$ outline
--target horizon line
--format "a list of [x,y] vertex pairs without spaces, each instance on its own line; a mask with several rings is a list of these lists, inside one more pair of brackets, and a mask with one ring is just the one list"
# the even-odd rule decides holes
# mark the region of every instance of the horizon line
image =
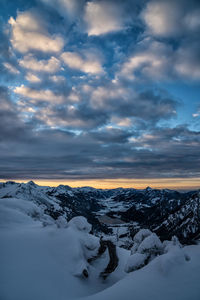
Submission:
[[56,187],[59,185],[67,185],[73,188],[82,187],[92,187],[98,189],[106,189],[125,188],[144,189],[150,187],[156,189],[162,189],[185,190],[193,190],[200,189],[200,178],[162,178],[140,179],[128,179],[124,178],[112,179],[100,179],[96,180],[92,179],[78,180],[54,179],[41,179],[33,178],[31,179],[0,179],[0,182],[13,181],[19,183],[26,183],[32,181],[41,186],[47,186]]

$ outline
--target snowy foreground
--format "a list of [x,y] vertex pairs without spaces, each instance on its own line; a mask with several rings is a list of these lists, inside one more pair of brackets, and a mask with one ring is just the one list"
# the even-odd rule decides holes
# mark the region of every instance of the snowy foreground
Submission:
[[[146,230],[141,232],[135,237],[133,249],[130,251],[117,247],[117,254],[119,258],[119,266],[104,280],[98,276],[105,268],[109,262],[108,250],[92,263],[88,264],[87,259],[96,255],[99,245],[99,238],[89,234],[91,227],[83,217],[73,219],[67,224],[60,219],[60,223],[52,223],[40,208],[32,202],[13,198],[0,199],[0,290],[0,300],[54,300],[81,299],[136,300],[180,300],[200,300],[200,246],[196,245],[179,248],[178,241],[161,243],[157,236]],[[89,277],[85,279],[82,275],[82,270],[87,270]],[[150,252],[148,265],[142,266]],[[44,228],[44,219],[47,224]]]

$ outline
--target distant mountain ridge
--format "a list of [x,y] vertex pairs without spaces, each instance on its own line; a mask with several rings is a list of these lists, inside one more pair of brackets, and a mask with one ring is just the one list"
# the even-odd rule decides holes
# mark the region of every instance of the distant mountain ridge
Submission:
[[[125,189],[121,188],[113,189],[96,189],[91,187],[71,188],[70,186],[60,185],[56,187],[40,186],[31,181],[27,183],[17,183],[10,181],[4,183],[0,183],[0,199],[15,198],[33,202],[44,210],[45,215],[55,221],[59,218],[69,221],[73,217],[79,215],[85,216],[93,226],[95,232],[100,235],[112,233],[113,229],[111,225],[101,221],[106,216],[108,220],[118,220],[122,223],[127,224],[128,231],[123,234],[131,238],[139,228],[148,228],[157,233],[162,240],[169,239],[174,235],[178,237],[182,243],[188,244],[200,237],[200,191],[181,192],[165,189],[161,190],[153,189],[149,187],[143,190],[139,190],[132,188]],[[37,213],[34,217],[37,219]]]

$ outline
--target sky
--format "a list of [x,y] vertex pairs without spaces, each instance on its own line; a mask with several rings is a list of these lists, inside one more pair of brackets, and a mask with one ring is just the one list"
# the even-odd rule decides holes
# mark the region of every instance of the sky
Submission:
[[51,185],[62,183],[74,186],[89,185],[101,187],[147,187],[200,188],[200,7],[200,0],[126,0],[122,1],[116,0],[0,0],[0,177],[1,181],[10,180],[24,181],[33,180]]

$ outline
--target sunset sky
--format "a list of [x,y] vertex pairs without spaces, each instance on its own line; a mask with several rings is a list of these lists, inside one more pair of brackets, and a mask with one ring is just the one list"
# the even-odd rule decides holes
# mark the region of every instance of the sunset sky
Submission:
[[185,189],[200,188],[200,1],[190,0],[101,0],[92,1],[80,0],[0,0],[0,180],[35,181],[42,184],[57,185],[62,183],[74,186],[90,185],[97,187],[131,187],[142,188],[146,186]]

